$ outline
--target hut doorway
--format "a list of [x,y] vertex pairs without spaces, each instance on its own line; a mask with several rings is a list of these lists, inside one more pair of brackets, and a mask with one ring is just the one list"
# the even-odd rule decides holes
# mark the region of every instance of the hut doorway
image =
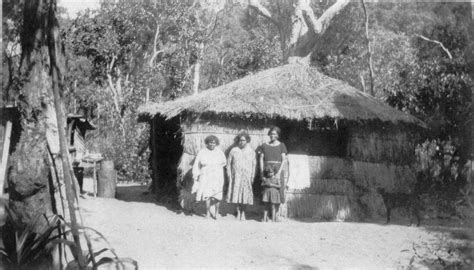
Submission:
[[151,136],[150,138],[152,149],[151,163],[152,167],[152,190],[157,193],[161,197],[167,197],[171,199],[177,198],[178,194],[176,183],[179,160],[183,153],[182,139],[183,137],[180,125],[180,121],[178,117],[168,120],[156,116],[152,121]]

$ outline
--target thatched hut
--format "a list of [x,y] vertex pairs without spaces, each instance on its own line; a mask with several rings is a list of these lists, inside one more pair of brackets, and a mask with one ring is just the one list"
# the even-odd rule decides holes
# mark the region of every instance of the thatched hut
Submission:
[[381,213],[382,201],[375,192],[376,186],[407,193],[416,180],[409,166],[414,157],[414,144],[411,129],[422,127],[423,123],[414,117],[397,110],[343,82],[321,74],[316,68],[298,64],[289,64],[257,73],[216,88],[194,95],[163,103],[143,105],[139,110],[141,120],[149,121],[151,128],[152,168],[154,185],[160,189],[170,188],[171,192],[179,192],[174,187],[181,188],[185,195],[189,185],[186,180],[195,155],[204,145],[204,138],[213,133],[221,140],[221,147],[225,152],[233,146],[235,134],[243,130],[251,135],[251,145],[254,149],[268,139],[267,132],[270,125],[278,125],[282,130],[282,138],[289,151],[289,178],[286,209],[288,217],[309,217],[323,219],[355,220]]

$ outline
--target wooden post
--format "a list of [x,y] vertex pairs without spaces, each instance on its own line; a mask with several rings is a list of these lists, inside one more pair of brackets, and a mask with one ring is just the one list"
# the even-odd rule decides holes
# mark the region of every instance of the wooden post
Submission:
[[150,138],[151,152],[151,168],[152,166],[151,179],[152,183],[151,184],[151,188],[152,192],[156,192],[158,188],[158,157],[156,151],[157,151],[156,146],[156,130],[158,123],[156,118],[152,118],[150,121],[151,131],[150,129],[151,134]]
[[97,168],[96,170],[97,162],[95,161],[93,161],[93,197],[96,197],[97,195],[97,187],[98,183],[96,182],[98,182],[97,173]]
[[114,162],[111,160],[105,160],[101,162],[101,168],[99,172],[98,178],[97,189],[97,196],[100,197],[111,198],[115,198],[116,186],[116,173],[114,167]]
[[6,171],[8,160],[11,136],[12,127],[12,123],[11,121],[7,121],[5,131],[4,143],[3,146],[2,157],[0,165],[0,195],[4,194],[3,193],[5,180],[6,180]]
[[8,200],[7,194],[4,195],[4,184],[7,178],[6,175],[10,144],[11,135],[12,127],[12,121],[7,121],[5,129],[3,144],[3,148],[0,166],[0,227],[4,224],[6,218],[5,211],[5,205],[7,204]]

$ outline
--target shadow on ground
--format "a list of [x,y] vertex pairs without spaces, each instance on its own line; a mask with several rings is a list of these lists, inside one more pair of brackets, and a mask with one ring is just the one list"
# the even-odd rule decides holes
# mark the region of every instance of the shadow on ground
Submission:
[[153,203],[157,203],[156,197],[153,194],[148,192],[148,187],[145,185],[128,185],[126,186],[117,186],[116,189],[116,199],[128,202],[136,202]]
[[[421,263],[431,269],[474,269],[474,220],[466,220],[461,224],[444,224],[447,222],[441,222],[441,225],[430,225],[425,227],[426,230],[431,232],[444,234],[446,237],[439,240],[444,244],[442,248],[435,244],[430,247],[431,253],[433,259],[424,259]],[[457,254],[458,258],[454,259]]]
[[[161,199],[160,201],[159,195],[148,192],[148,189],[146,185],[125,185],[116,187],[116,199],[127,202],[152,203],[156,205],[162,206],[177,214],[205,216],[205,206],[204,202],[197,202],[193,204],[193,212],[183,212],[177,202],[170,201],[169,199]],[[248,208],[246,219],[260,221],[262,217],[263,210],[261,205],[253,205]],[[234,205],[223,202],[221,202],[220,209],[220,214],[225,217],[236,216],[236,209]]]

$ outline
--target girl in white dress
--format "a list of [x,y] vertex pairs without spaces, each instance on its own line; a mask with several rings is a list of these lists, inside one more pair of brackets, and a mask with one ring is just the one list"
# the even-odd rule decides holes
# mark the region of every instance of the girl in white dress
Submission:
[[197,155],[193,165],[192,173],[194,181],[193,192],[196,192],[196,201],[206,201],[206,218],[210,218],[210,209],[212,205],[215,205],[215,213],[214,218],[218,219],[219,209],[219,204],[223,197],[224,179],[224,167],[227,161],[223,152],[218,148],[219,142],[218,138],[213,135],[209,135],[205,140],[206,147],[200,150]]

